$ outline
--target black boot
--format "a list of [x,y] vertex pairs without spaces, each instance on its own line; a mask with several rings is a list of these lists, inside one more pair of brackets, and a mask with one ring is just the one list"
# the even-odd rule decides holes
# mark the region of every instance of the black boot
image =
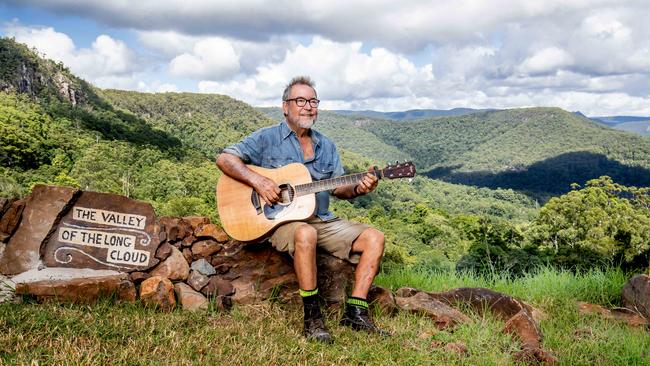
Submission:
[[315,340],[324,343],[329,344],[333,343],[332,337],[325,326],[322,314],[318,303],[313,304],[304,304],[304,336],[309,340]]
[[355,330],[359,331],[363,330],[372,333],[376,333],[383,336],[388,337],[390,336],[390,333],[379,328],[371,321],[368,315],[368,309],[348,304],[346,304],[345,311],[340,323],[342,325],[350,327]]

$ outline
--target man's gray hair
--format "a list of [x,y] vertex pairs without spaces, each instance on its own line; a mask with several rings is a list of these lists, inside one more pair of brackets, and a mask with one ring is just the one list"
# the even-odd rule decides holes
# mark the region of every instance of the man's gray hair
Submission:
[[295,76],[289,83],[285,88],[283,92],[282,98],[283,102],[290,98],[289,97],[291,93],[291,90],[294,85],[306,85],[312,88],[313,89],[315,94],[316,94],[315,86],[315,82],[308,76]]

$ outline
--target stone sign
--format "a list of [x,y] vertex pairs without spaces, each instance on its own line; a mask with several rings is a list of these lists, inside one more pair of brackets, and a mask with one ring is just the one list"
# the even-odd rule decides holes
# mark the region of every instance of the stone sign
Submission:
[[151,205],[116,195],[92,192],[83,192],[52,232],[41,249],[44,264],[48,267],[62,267],[106,269],[121,271],[145,270],[154,266],[159,262],[154,256],[160,242],[159,235],[160,228],[156,223],[154,211]]

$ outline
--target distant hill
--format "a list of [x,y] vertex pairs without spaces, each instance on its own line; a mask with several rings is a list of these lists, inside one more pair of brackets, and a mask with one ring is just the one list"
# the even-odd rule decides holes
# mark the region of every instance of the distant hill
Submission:
[[629,185],[650,186],[650,140],[644,137],[611,129],[585,118],[557,108],[525,108],[500,111],[475,113],[470,115],[419,120],[397,124],[387,121],[372,121],[362,127],[414,157],[423,170],[428,170],[430,176],[452,182],[492,187],[503,187],[526,190],[540,196],[559,194],[568,190],[571,182],[583,184],[585,180],[603,175],[611,175],[616,180]]
[[603,117],[591,117],[591,119],[601,122],[615,129],[624,131],[631,132],[650,137],[650,117],[630,116],[607,116]]
[[379,119],[397,120],[398,121],[409,120],[433,117],[454,116],[458,116],[487,111],[492,111],[496,109],[482,109],[460,108],[455,108],[453,109],[445,110],[423,109],[416,109],[404,111],[388,112],[383,112],[368,110],[359,111],[351,110],[333,110],[331,111],[341,115],[359,117],[367,117]]

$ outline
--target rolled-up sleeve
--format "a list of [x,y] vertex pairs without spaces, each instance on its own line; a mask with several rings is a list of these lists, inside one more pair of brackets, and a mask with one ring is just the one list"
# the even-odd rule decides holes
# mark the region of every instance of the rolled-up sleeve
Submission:
[[226,147],[222,152],[237,156],[246,164],[261,165],[261,157],[264,144],[262,131],[256,131],[239,142],[233,145]]

